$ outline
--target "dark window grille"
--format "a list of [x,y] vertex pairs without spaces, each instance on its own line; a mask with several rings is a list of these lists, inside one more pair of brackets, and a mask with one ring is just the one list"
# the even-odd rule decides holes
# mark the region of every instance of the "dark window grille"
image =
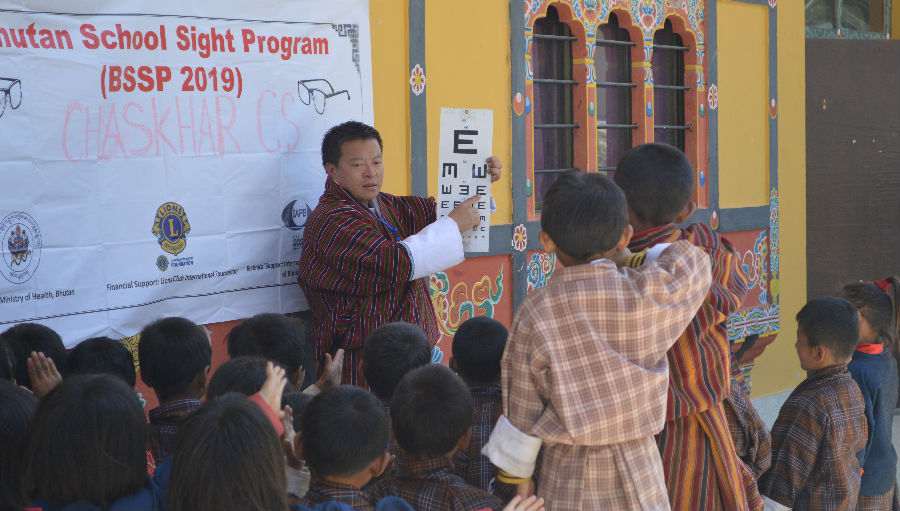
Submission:
[[546,193],[561,173],[574,169],[574,131],[579,125],[574,122],[573,101],[574,86],[578,83],[573,79],[572,44],[576,39],[567,25],[559,20],[558,12],[551,5],[545,17],[534,21],[532,48],[533,88],[534,148],[534,187],[535,209],[539,211]]
[[666,20],[663,29],[656,32],[653,38],[653,49],[651,62],[654,84],[654,138],[656,142],[666,143],[685,151],[685,133],[692,128],[685,124],[685,91],[689,89],[684,83],[685,70],[684,65],[684,55],[689,48],[684,45],[681,36],[675,33],[670,20]]
[[616,166],[624,154],[632,145],[632,130],[638,127],[632,120],[631,106],[632,90],[637,85],[631,82],[631,52],[636,43],[632,42],[626,29],[620,27],[616,14],[611,14],[607,23],[602,24],[598,27],[594,61],[596,82],[597,154],[597,170],[612,177]]

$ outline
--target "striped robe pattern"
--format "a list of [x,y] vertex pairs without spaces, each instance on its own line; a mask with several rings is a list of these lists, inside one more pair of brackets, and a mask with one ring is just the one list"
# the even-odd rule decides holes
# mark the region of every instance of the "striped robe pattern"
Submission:
[[745,475],[736,453],[722,403],[729,394],[730,372],[730,354],[725,322],[728,316],[738,309],[747,291],[746,277],[740,266],[740,260],[733,246],[704,224],[694,224],[684,229],[668,224],[635,235],[628,248],[633,252],[641,252],[657,244],[686,240],[710,254],[712,265],[712,284],[709,294],[691,323],[667,354],[670,370],[665,428],[657,437],[672,509],[748,509]]
[[387,322],[404,321],[415,324],[424,330],[433,346],[439,337],[435,315],[425,278],[409,281],[413,266],[409,253],[398,241],[418,232],[436,219],[434,198],[400,197],[381,192],[377,198],[383,221],[395,228],[395,233],[371,211],[329,177],[319,203],[307,221],[302,244],[298,281],[311,306],[312,320],[310,339],[313,344],[320,372],[326,354],[345,348],[344,384],[364,385],[361,367],[361,348],[366,336],[379,326]]

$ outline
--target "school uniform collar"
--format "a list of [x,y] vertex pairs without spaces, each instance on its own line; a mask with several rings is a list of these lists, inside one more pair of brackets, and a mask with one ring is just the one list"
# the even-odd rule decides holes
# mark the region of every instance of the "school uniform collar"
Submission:
[[669,238],[678,228],[677,224],[673,223],[669,223],[639,232],[633,235],[628,248],[633,252],[637,252]]
[[431,458],[420,460],[413,459],[409,456],[405,456],[399,467],[397,474],[397,478],[422,479],[428,479],[437,476],[453,474],[454,466],[451,460],[445,457]]
[[811,382],[821,380],[838,375],[841,373],[847,373],[848,371],[846,362],[842,364],[837,364],[814,371],[808,373],[807,382]]
[[872,355],[879,355],[884,352],[884,342],[880,343],[875,343],[859,344],[856,348],[856,352]]

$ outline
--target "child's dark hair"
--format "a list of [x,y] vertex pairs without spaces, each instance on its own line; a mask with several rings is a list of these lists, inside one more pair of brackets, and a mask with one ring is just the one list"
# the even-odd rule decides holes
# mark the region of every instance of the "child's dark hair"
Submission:
[[282,408],[286,405],[291,407],[294,430],[299,433],[302,429],[302,418],[306,408],[312,400],[312,396],[301,392],[292,392],[288,393],[284,393],[282,399]]
[[832,297],[823,297],[808,302],[798,313],[796,317],[799,330],[805,334],[810,347],[825,346],[837,360],[847,359],[854,353],[859,337],[859,323],[857,309],[848,301],[842,298]]
[[465,383],[447,367],[436,364],[430,364],[408,373],[396,388],[390,411],[394,437],[400,447],[414,458],[420,459],[441,457],[454,449],[458,442],[472,425],[473,403],[471,395]]
[[228,352],[230,359],[242,356],[258,356],[283,366],[289,376],[294,373],[303,365],[304,339],[304,329],[298,320],[277,313],[262,313],[247,319],[232,329],[226,337]]
[[655,227],[672,222],[684,209],[690,201],[694,185],[694,169],[685,154],[675,147],[660,143],[649,143],[634,147],[623,156],[615,171],[614,180],[624,192],[630,209],[635,216]]
[[133,356],[127,347],[120,341],[105,337],[94,337],[80,343],[71,350],[68,356],[68,369],[70,375],[83,374],[111,374],[119,377],[128,385],[134,388],[136,381],[136,375]]
[[0,453],[0,507],[20,507],[30,503],[22,493],[21,470],[25,440],[38,400],[33,394],[9,381],[0,380]]
[[120,379],[111,375],[81,375],[65,379],[42,399],[37,407],[26,442],[22,472],[24,487],[32,500],[44,500],[62,506],[81,501],[87,501],[98,507],[105,509],[122,497],[134,494],[143,489],[147,475],[146,448],[149,437],[148,428],[142,407],[134,391]]
[[628,223],[628,212],[624,194],[612,181],[600,174],[587,174],[575,172],[570,172],[560,176],[546,193],[541,213],[541,227],[562,252],[578,261],[585,260],[592,255],[606,252],[615,247]]
[[469,319],[459,326],[453,338],[452,347],[452,352],[459,374],[471,384],[492,384],[500,377],[501,369],[501,361],[504,351],[508,335],[508,331],[502,323],[489,317],[483,316]]
[[857,308],[860,314],[879,335],[882,342],[892,345],[896,343],[896,325],[897,313],[889,295],[872,282],[855,282],[845,285],[842,289],[840,296],[849,301]]
[[225,509],[284,510],[288,509],[284,454],[275,430],[258,405],[239,394],[227,394],[195,410],[184,422],[177,436],[171,474],[166,493],[166,508],[172,510],[212,510]]
[[247,396],[255,394],[261,390],[266,380],[266,368],[267,360],[263,358],[254,356],[242,356],[227,361],[216,369],[209,381],[206,393],[206,399],[210,401],[230,392],[235,392]]
[[152,322],[141,331],[138,349],[141,377],[144,382],[154,390],[161,401],[177,396],[187,391],[190,384],[211,362],[211,347],[206,332],[199,326],[185,318],[171,317]]
[[341,155],[341,147],[344,142],[358,140],[375,139],[383,150],[383,143],[379,133],[375,128],[364,123],[356,121],[348,121],[330,128],[323,137],[321,153],[323,166],[329,163],[336,166],[338,165]]
[[15,382],[14,365],[12,356],[10,352],[2,338],[0,338],[0,380],[6,381]]
[[43,325],[34,323],[23,323],[12,327],[0,334],[0,343],[5,343],[9,352],[13,373],[17,383],[30,389],[31,385],[26,362],[32,352],[40,352],[52,360],[60,374],[65,375],[67,366],[66,349],[60,336],[52,329]]
[[393,322],[378,326],[366,339],[363,346],[363,374],[373,393],[384,402],[390,403],[395,388],[404,375],[413,369],[429,363],[431,359],[431,349],[424,332],[418,326],[404,322]]
[[308,465],[319,474],[330,476],[349,476],[359,473],[386,452],[389,438],[389,427],[387,413],[383,405],[371,394],[357,387],[342,385],[324,391],[312,399],[302,416],[302,433],[303,457]]

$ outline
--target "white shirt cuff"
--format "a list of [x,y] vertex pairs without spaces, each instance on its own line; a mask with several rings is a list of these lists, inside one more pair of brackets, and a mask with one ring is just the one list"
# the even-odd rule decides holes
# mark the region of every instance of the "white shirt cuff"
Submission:
[[494,213],[497,209],[497,208],[493,195],[490,196],[489,207],[490,213]]
[[408,280],[415,280],[449,268],[463,262],[465,259],[461,235],[457,224],[452,218],[445,216],[424,228],[418,233],[408,237],[400,242],[408,250],[412,263],[412,274]]
[[673,244],[671,243],[659,243],[648,250],[644,261],[645,263],[657,260],[662,252],[667,248]]
[[764,495],[761,495],[764,505],[764,511],[791,511],[791,508],[785,506]]
[[302,391],[302,394],[305,394],[311,396],[315,396],[321,393],[321,389],[318,388],[316,384],[311,384]]
[[489,441],[482,449],[481,453],[489,458],[493,464],[513,476],[523,478],[532,477],[535,467],[535,462],[542,444],[541,438],[528,435],[522,432],[509,422],[505,415],[501,415],[491,434]]

